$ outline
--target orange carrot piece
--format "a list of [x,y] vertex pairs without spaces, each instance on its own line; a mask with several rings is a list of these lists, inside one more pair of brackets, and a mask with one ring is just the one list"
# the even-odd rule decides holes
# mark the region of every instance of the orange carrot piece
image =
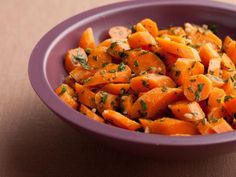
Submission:
[[148,32],[144,31],[145,32],[136,32],[132,34],[128,37],[128,42],[131,48],[140,48],[147,47],[151,45],[156,45],[156,42],[153,36]]
[[158,28],[156,22],[155,22],[152,20],[148,18],[145,19],[140,22],[144,27],[145,28],[146,28],[149,33],[154,37],[156,37],[158,34]]
[[234,116],[234,115],[236,112],[236,97],[233,97],[228,95],[226,96],[225,96],[223,105],[225,109],[228,113],[230,116]]
[[107,84],[102,88],[103,91],[116,95],[120,95],[124,94],[129,90],[130,86],[130,84],[122,83],[115,84],[111,83]]
[[209,95],[208,102],[208,108],[211,109],[217,107],[222,107],[223,98],[224,98],[226,94],[225,93],[223,89],[217,88],[216,87],[212,89]]
[[219,118],[221,119],[217,119],[213,122],[210,122],[212,129],[217,133],[221,133],[233,131],[232,127],[223,119],[225,118]]
[[179,57],[176,55],[168,53],[164,53],[165,61],[164,59],[165,64],[168,69],[171,69],[172,67],[175,63]]
[[162,134],[167,135],[172,135],[181,134],[194,135],[198,134],[198,132],[195,126],[191,123],[186,121],[174,119],[175,118],[162,117],[164,118],[158,119],[154,121],[149,125],[150,133]]
[[141,125],[138,123],[119,113],[115,111],[111,110],[104,110],[102,114],[104,118],[104,119],[121,128],[122,128],[126,129],[131,130],[133,131],[138,129],[141,128]]
[[166,52],[179,56],[181,58],[185,58],[196,59],[194,60],[200,61],[200,57],[197,51],[197,50],[183,44],[176,42],[160,38],[156,38],[157,41],[160,47]]
[[108,34],[109,32],[109,36],[114,39],[119,39],[117,40],[121,39],[125,39],[127,38],[130,33],[131,35],[131,30],[126,27],[122,26],[115,26],[111,28],[110,27]]
[[119,104],[119,97],[116,95],[111,94],[103,91],[98,91],[100,92],[97,92],[95,96],[95,100],[96,106],[99,112],[101,113],[106,109],[116,110],[118,108]]
[[111,63],[111,64],[106,65],[105,67],[99,70],[95,73],[93,77],[90,77],[84,85],[84,86],[89,87],[91,87],[103,84],[112,83],[128,83],[131,76],[131,72],[130,68],[122,63],[119,64],[119,65]]
[[122,113],[126,115],[131,111],[133,103],[133,99],[132,95],[124,95],[121,97],[120,104],[120,108]]
[[85,49],[78,47],[80,48],[72,49],[68,51],[67,52],[65,56],[65,68],[68,73],[75,69],[76,68],[82,68],[82,66],[80,62],[81,60],[79,59],[81,59],[85,62],[87,62],[88,59],[86,54],[84,50]]
[[108,49],[107,52],[109,54],[113,57],[117,59],[124,59],[128,56],[127,55],[126,51],[130,49],[130,47],[127,41],[116,41],[112,43],[111,44]]
[[181,100],[183,101],[174,102],[176,103],[171,104],[168,106],[176,118],[179,118],[177,119],[193,122],[197,122],[202,119],[205,118],[205,114],[202,109],[198,103],[194,101],[195,102],[190,102],[186,100]]
[[183,85],[184,93],[184,94],[189,101],[196,101],[198,102],[207,99],[209,95],[213,88],[211,80],[206,77],[205,75],[201,74],[199,75],[195,75],[190,77],[186,80],[185,81]]
[[83,83],[84,81],[85,80],[91,76],[94,75],[95,71],[93,70],[87,70],[83,68],[79,67],[77,68],[76,68],[69,73],[72,78],[77,82],[79,83]]
[[82,104],[81,104],[80,108],[80,112],[85,115],[91,119],[99,122],[104,123],[104,119],[99,116],[94,112],[92,111],[88,108]]
[[136,32],[144,32],[148,30],[140,23],[137,23],[133,28],[134,28]]
[[137,99],[133,105],[131,111],[129,112],[129,116],[132,118],[138,118],[142,117],[150,119],[154,118],[159,115],[163,113],[167,108],[168,105],[178,99],[178,98],[182,92],[182,89],[178,88],[170,88],[164,87],[162,88],[155,88],[147,92]]
[[226,116],[225,112],[223,108],[224,107],[215,107],[211,109],[210,110],[207,115],[207,117],[209,121],[215,119],[219,119]]
[[199,122],[197,126],[198,131],[203,135],[207,135],[217,133],[215,131],[211,125],[206,119],[201,119],[203,120]]
[[214,59],[210,59],[208,69],[208,74],[209,74],[219,77],[221,68],[221,58],[212,58]]
[[222,65],[222,69],[233,70],[235,70],[235,66],[231,59],[229,58],[227,54],[223,53],[222,58],[221,56],[222,60],[221,65]]
[[55,89],[55,92],[57,95],[64,94],[62,93],[66,92],[73,97],[75,96],[75,92],[74,91],[69,85],[65,84],[61,84],[58,88]]
[[218,88],[222,87],[225,83],[223,79],[219,77],[209,74],[204,75],[207,76],[212,82],[213,87],[218,87]]
[[96,108],[95,99],[95,93],[94,93],[87,88],[77,83],[75,83],[75,90],[78,95],[78,101],[83,104],[91,108]]
[[90,48],[91,49],[95,48],[95,44],[96,46],[93,32],[93,29],[91,28],[87,28],[82,34],[80,39],[79,46],[84,49]]
[[150,74],[142,75],[135,77],[130,80],[130,86],[134,91],[141,92],[145,92],[157,87],[168,87],[172,88],[176,86],[174,82],[170,77],[163,75],[159,75],[151,73]]
[[132,50],[128,52],[127,63],[131,70],[137,75],[143,72],[154,73],[166,75],[166,68],[164,64],[160,58],[153,53],[146,50]]
[[171,75],[172,77],[178,85],[182,85],[185,81],[187,79],[191,76],[199,74],[204,74],[204,65],[200,63],[200,62],[193,59],[179,58],[177,60],[171,69]]
[[207,67],[208,67],[209,63],[209,61],[213,58],[220,58],[219,54],[217,52],[213,47],[211,43],[207,43],[203,45],[199,48],[199,53],[203,64]]
[[109,63],[111,63],[112,59],[112,57],[108,54],[107,53],[107,47],[99,46],[101,47],[97,47],[91,50],[91,54],[88,57],[88,65],[94,69],[99,69],[103,67],[105,65]]

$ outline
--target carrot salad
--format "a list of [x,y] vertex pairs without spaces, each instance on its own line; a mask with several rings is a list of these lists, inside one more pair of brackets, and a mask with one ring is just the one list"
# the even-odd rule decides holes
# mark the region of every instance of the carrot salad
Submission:
[[109,38],[96,45],[92,28],[88,28],[82,33],[77,47],[67,51],[64,62],[68,75],[65,80],[55,91],[62,101],[72,108],[80,112],[93,120],[133,131],[148,133],[178,136],[203,135],[221,133],[233,131],[236,127],[236,72],[235,68],[236,60],[236,41],[228,36],[222,41],[217,35],[217,29],[215,25],[203,25],[201,26],[189,23],[185,23],[183,27],[177,26],[159,30],[156,22],[147,18],[137,23],[130,29],[123,26],[116,26],[112,27],[108,30]]

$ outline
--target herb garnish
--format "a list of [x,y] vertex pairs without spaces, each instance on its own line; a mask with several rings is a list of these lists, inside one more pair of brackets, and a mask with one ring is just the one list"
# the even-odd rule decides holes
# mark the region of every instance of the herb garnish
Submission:
[[108,97],[108,94],[104,92],[102,92],[101,99],[101,103],[105,104],[106,101]]
[[161,89],[162,92],[165,92],[169,89],[165,86],[163,86]]
[[119,57],[123,59],[123,58],[127,58],[128,56],[128,54],[124,51],[122,52],[117,53],[119,54]]
[[87,70],[91,68],[87,65],[87,63],[86,58],[78,52],[77,56],[74,56],[73,54],[73,60],[76,64],[77,63],[79,62],[83,68]]
[[140,102],[142,112],[146,112],[147,108],[147,106],[146,101],[145,103],[142,99]]
[[139,66],[139,64],[137,60],[134,61],[134,66],[137,67]]
[[66,86],[63,85],[61,89],[61,92],[58,94],[60,95],[64,94],[67,90]]
[[202,82],[201,84],[199,84],[197,85],[197,89],[195,93],[195,100],[198,101],[200,100],[200,93],[202,92],[204,85]]
[[117,71],[115,69],[111,69],[110,71],[109,69],[109,73],[115,73]]
[[231,99],[233,99],[233,97],[229,95],[226,95],[224,98],[224,102],[226,102],[230,100]]
[[215,34],[217,34],[218,30],[218,26],[215,24],[211,24],[209,25],[208,26],[209,31],[210,30]]
[[125,64],[122,62],[121,62],[118,67],[118,71],[122,71],[125,70]]
[[149,85],[147,81],[146,80],[142,80],[142,85],[147,88],[149,87]]

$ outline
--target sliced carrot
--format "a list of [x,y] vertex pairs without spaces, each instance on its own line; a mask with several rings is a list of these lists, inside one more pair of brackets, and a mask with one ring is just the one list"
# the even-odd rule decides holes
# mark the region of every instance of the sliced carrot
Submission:
[[115,26],[109,29],[109,36],[114,39],[125,39],[127,38],[130,33],[131,35],[131,30],[126,27],[122,26]]
[[203,135],[207,135],[217,133],[215,131],[211,125],[212,124],[208,124],[210,123],[205,119],[201,119],[203,120],[199,122],[197,126],[198,131]]
[[95,44],[96,46],[93,32],[93,29],[91,28],[87,28],[82,34],[80,39],[79,46],[84,49],[90,48],[91,49],[95,48]]
[[[69,50],[66,54],[65,57],[65,68],[68,73],[70,72],[76,68],[83,68],[84,65],[86,68],[86,64],[88,59],[86,54],[84,50],[85,49],[83,49],[79,47],[79,48]],[[83,63],[83,66],[80,64]]]
[[166,52],[179,56],[181,58],[185,58],[196,59],[194,60],[200,61],[200,57],[197,51],[197,50],[183,44],[176,42],[160,38],[156,38],[157,41],[160,47]]
[[221,64],[223,69],[234,70],[235,70],[235,66],[231,59],[229,58],[227,54],[223,53],[222,58],[221,56],[222,60]]
[[221,68],[221,58],[212,58],[214,59],[210,59],[208,69],[208,74],[209,74],[219,77]]
[[69,74],[65,79],[64,83],[68,85],[72,88],[74,89],[75,85],[75,81],[76,82]]
[[148,18],[145,19],[140,22],[144,27],[145,28],[146,28],[149,33],[154,37],[156,37],[158,34],[158,27],[156,23],[157,22],[155,22],[152,20]]
[[227,54],[234,64],[236,64],[236,41],[232,41],[229,45],[227,51],[226,52]]
[[79,105],[68,92],[67,92],[63,93],[63,94],[59,96],[62,101],[66,103],[66,104],[74,109],[78,109]]
[[158,36],[162,36],[164,34],[172,35],[181,36],[186,36],[186,32],[185,31],[182,27],[175,26],[173,27],[168,28],[170,29],[159,30],[158,35]]
[[145,32],[136,32],[132,34],[128,37],[128,42],[131,48],[140,48],[147,47],[151,45],[156,45],[156,42],[153,36],[148,32],[144,31]]
[[77,68],[76,68],[70,72],[70,76],[77,82],[79,83],[83,83],[84,81],[85,80],[89,77],[93,75],[94,75],[95,71],[93,70],[87,70],[83,68],[79,67]]
[[228,113],[230,116],[234,116],[234,115],[236,112],[236,97],[233,97],[228,95],[226,96],[225,96],[223,105],[225,109]]
[[129,112],[129,116],[132,118],[138,118],[142,117],[152,119],[166,111],[168,105],[178,99],[178,96],[182,93],[182,89],[178,88],[170,88],[164,87],[162,88],[155,88],[147,92],[137,99],[133,105],[131,111]]
[[125,41],[116,41],[112,43],[111,44],[108,49],[107,51],[109,55],[110,54],[113,57],[117,59],[124,59],[128,56],[127,55],[126,51],[130,49],[130,47],[127,41],[123,40]]
[[133,99],[132,95],[123,95],[120,100],[120,108],[122,113],[126,115],[131,111],[133,103]]
[[215,87],[219,87],[218,88],[222,87],[225,83],[223,79],[219,77],[209,74],[204,75],[206,76],[212,81],[212,85]]
[[88,57],[88,65],[94,69],[99,69],[103,67],[105,65],[111,63],[112,59],[112,57],[108,54],[107,53],[107,47],[106,47],[101,46],[97,47],[91,50],[91,53]]
[[230,43],[234,41],[233,40],[230,36],[226,36],[223,43],[223,47],[224,51],[226,51],[227,52],[229,48]]
[[80,112],[85,115],[92,119],[93,120],[103,123],[104,123],[104,119],[99,116],[94,112],[92,111],[88,108],[82,104],[81,104],[80,108]]
[[170,70],[175,63],[179,57],[176,55],[168,53],[164,53],[163,56],[164,54],[165,60],[164,60],[166,67],[167,65],[168,70],[169,68]]
[[204,74],[204,65],[200,63],[200,62],[193,59],[179,58],[177,60],[171,69],[171,75],[174,79],[178,85],[182,85],[185,81],[187,79],[191,76],[199,74]]
[[144,32],[148,30],[140,23],[138,23],[133,27],[135,32]]
[[209,63],[209,61],[213,58],[220,58],[219,54],[217,52],[213,47],[211,43],[207,43],[203,45],[199,48],[199,53],[203,64],[207,67],[208,67]]
[[145,72],[161,74],[165,75],[166,71],[166,68],[164,64],[160,58],[153,53],[146,50],[132,50],[128,52],[127,63],[131,70],[137,75],[143,72]]
[[222,107],[215,107],[211,109],[210,110],[207,115],[208,120],[219,119],[225,116],[225,112]]
[[195,101],[199,102],[199,101],[207,99],[209,95],[213,88],[212,83],[210,79],[204,75],[200,74],[201,75],[195,75],[190,77],[186,80],[185,81],[183,85],[184,93],[184,94],[189,101]]
[[209,95],[208,102],[208,108],[211,109],[217,107],[222,107],[223,98],[224,98],[226,94],[225,93],[223,89],[217,88],[216,87],[212,89]]
[[96,106],[99,112],[101,113],[106,109],[116,110],[118,108],[119,104],[119,97],[116,95],[111,94],[103,91],[98,91],[100,92],[97,92],[95,96],[95,100]]
[[60,86],[55,89],[55,93],[60,96],[61,95],[66,92],[71,96],[74,97],[75,95],[75,93],[73,89],[67,84],[61,84]]
[[182,38],[184,37],[173,35],[165,34],[160,37],[167,40],[169,40],[180,43],[185,44],[186,44],[186,39]]
[[127,93],[128,89],[129,91],[130,85],[131,84],[121,83],[116,84],[110,83],[108,84],[107,84],[103,87],[102,88],[103,91],[116,95],[121,95]]
[[99,85],[103,84],[112,83],[128,83],[131,76],[131,72],[130,68],[122,63],[119,64],[119,65],[111,63],[111,64],[106,65],[105,67],[99,70],[95,73],[93,77],[90,77],[84,85],[85,86],[90,87]]
[[121,128],[122,128],[126,129],[131,130],[133,131],[138,129],[141,128],[141,125],[138,123],[119,113],[115,111],[111,110],[104,110],[102,114],[104,118],[104,119]]
[[232,127],[223,119],[225,118],[219,118],[221,119],[217,119],[210,123],[213,130],[217,133],[221,133],[233,131]]
[[95,99],[95,93],[94,93],[87,88],[77,83],[75,83],[75,90],[78,95],[78,101],[83,104],[91,108],[96,108]]
[[183,120],[193,122],[197,122],[202,119],[205,118],[205,114],[198,103],[194,101],[195,102],[190,102],[186,100],[182,100],[169,105],[168,107],[170,108],[175,117],[181,120]]
[[172,88],[176,86],[174,82],[170,77],[163,75],[159,75],[151,73],[150,74],[142,75],[135,77],[130,80],[130,86],[134,91],[141,92],[145,92],[157,87],[168,87]]
[[186,121],[174,119],[175,118],[162,117],[164,118],[158,119],[154,121],[149,125],[150,133],[162,134],[167,135],[172,135],[181,134],[194,135],[198,134],[198,132],[195,126],[191,123]]

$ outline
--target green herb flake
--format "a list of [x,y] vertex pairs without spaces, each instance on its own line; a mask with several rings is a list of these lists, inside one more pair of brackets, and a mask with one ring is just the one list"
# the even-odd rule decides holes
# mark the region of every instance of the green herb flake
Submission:
[[191,66],[192,70],[195,66],[196,64],[196,61],[194,61]]
[[98,61],[98,56],[94,56],[92,57],[94,61]]
[[132,26],[131,31],[133,33],[137,32],[136,27],[134,26]]
[[122,52],[117,53],[119,54],[119,57],[123,59],[128,57],[128,54],[124,51]]
[[78,52],[77,56],[73,56],[73,59],[75,63],[78,63],[79,62],[83,68],[87,70],[91,68],[87,65],[87,63],[86,58]]
[[123,88],[120,89],[120,93],[121,95],[125,94],[126,90]]
[[204,125],[206,125],[207,121],[208,120],[204,117],[205,118],[201,119],[201,123]]
[[224,98],[224,102],[226,102],[230,100],[231,99],[233,99],[233,97],[229,95],[226,95]]
[[142,85],[147,88],[149,87],[149,85],[147,81],[146,80],[142,80]]
[[190,79],[190,82],[195,82],[197,80],[195,79]]
[[60,91],[59,95],[63,95],[67,90],[66,86],[64,84],[61,89],[61,93]]
[[118,71],[122,71],[125,70],[125,64],[122,62],[121,62],[118,67]]
[[90,55],[91,53],[91,49],[90,48],[86,48],[85,51],[87,55]]
[[117,71],[115,69],[111,69],[110,71],[109,69],[109,73],[115,73]]
[[190,87],[186,88],[192,93],[194,92],[192,88]]
[[102,66],[103,67],[107,66],[109,63],[110,62],[105,62],[107,63],[103,63]]
[[216,101],[217,103],[221,103],[221,99],[219,98],[217,98]]
[[110,49],[114,49],[118,44],[118,42],[112,42],[110,46]]
[[101,103],[105,104],[106,101],[108,97],[108,94],[104,92],[102,92],[101,99]]
[[195,100],[198,101],[200,100],[200,94],[202,91],[204,87],[204,84],[202,83],[197,85],[197,89],[195,93]]
[[139,67],[139,64],[137,60],[134,61],[134,66],[137,67]]
[[147,110],[147,105],[145,101],[141,100],[140,103],[142,112],[146,112]]
[[209,119],[210,124],[211,123],[215,123],[218,122],[219,119],[213,117]]
[[146,50],[142,50],[139,55],[140,56],[144,55],[150,52]]

